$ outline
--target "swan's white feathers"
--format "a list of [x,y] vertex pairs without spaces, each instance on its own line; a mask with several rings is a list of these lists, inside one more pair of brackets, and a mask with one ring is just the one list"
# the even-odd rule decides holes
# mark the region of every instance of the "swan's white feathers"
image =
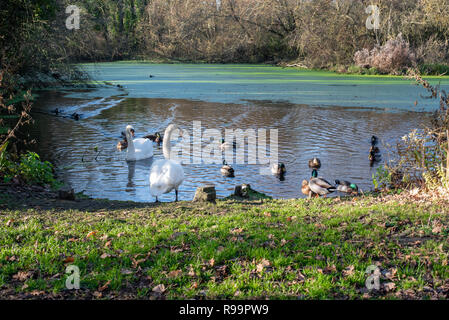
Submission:
[[145,159],[153,157],[153,148],[152,141],[148,139],[144,138],[137,138],[133,139],[130,132],[133,128],[129,124],[126,129],[126,136],[128,140],[128,144],[127,153],[126,159],[132,161]]
[[175,161],[171,160],[158,160],[153,163],[150,174],[150,191],[153,196],[159,196],[166,193],[170,192],[174,189],[178,189],[179,185],[183,182],[184,178],[184,173],[183,169],[181,165]]

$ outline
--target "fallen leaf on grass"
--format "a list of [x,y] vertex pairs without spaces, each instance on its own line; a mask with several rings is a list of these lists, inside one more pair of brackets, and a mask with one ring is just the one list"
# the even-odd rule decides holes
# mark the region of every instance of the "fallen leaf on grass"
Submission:
[[75,261],[76,260],[72,257],[68,257],[62,262],[67,263],[71,263]]
[[261,263],[257,264],[256,269],[256,271],[260,273],[261,272],[263,271],[265,267],[267,267],[271,265],[270,261],[266,260],[267,259],[262,259]]
[[125,235],[125,233],[121,233],[117,234],[117,237],[119,238]]
[[194,270],[192,266],[191,265],[189,270],[188,275],[192,277],[196,275]]
[[14,219],[9,219],[6,224],[7,227],[11,226],[14,222]]
[[264,212],[264,216],[269,217],[271,217],[271,213],[269,212]]
[[215,262],[214,258],[212,258],[209,260],[209,264],[212,268],[214,266]]
[[387,283],[386,284],[385,282],[384,287],[387,292],[391,291],[395,289],[395,283],[391,282]]
[[351,265],[349,266],[343,270],[342,274],[346,277],[350,276],[354,274],[354,267],[355,266]]
[[20,271],[12,277],[15,280],[22,281],[22,282],[30,278],[33,274],[34,273],[30,271],[24,272],[26,271]]
[[100,257],[101,259],[105,259],[109,257],[111,257],[111,255],[107,253],[103,253]]
[[441,233],[442,229],[443,229],[443,225],[438,221],[434,221],[433,224],[432,229],[432,233],[437,234]]
[[243,228],[235,228],[231,230],[230,233],[235,234],[239,234],[243,232]]
[[45,291],[34,290],[29,293],[34,296],[44,295],[45,293]]
[[109,285],[111,282],[111,280],[108,281],[102,286],[98,288],[98,291],[101,292],[107,289]]
[[87,238],[89,238],[95,236],[97,233],[97,231],[92,231],[88,233],[86,237]]
[[104,247],[107,248],[109,248],[111,246],[112,242],[110,241],[108,241],[106,242]]
[[141,262],[142,263],[144,262],[148,259],[145,258],[137,260],[133,258],[132,257],[133,267],[133,268],[137,268]]
[[165,284],[160,284],[156,286],[151,290],[154,292],[160,294],[164,293],[166,290],[165,286],[163,285]]
[[173,278],[175,278],[182,274],[182,270],[174,270],[170,272],[169,271],[168,277]]
[[332,266],[328,266],[324,268],[323,272],[326,274],[333,273],[337,271],[336,266],[334,265],[330,265]]

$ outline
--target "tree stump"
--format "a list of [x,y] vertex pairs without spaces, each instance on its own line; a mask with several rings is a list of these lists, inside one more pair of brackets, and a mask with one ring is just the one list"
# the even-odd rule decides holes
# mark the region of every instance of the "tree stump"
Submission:
[[215,186],[213,185],[204,185],[206,186],[199,187],[197,188],[193,201],[196,202],[215,202],[216,198],[216,193]]
[[64,200],[75,201],[76,197],[75,196],[74,189],[63,189],[58,191],[58,197],[60,200]]

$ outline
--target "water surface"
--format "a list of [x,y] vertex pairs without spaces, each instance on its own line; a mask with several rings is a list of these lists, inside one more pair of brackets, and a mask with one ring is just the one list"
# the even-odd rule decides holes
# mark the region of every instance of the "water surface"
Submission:
[[[115,146],[127,124],[134,125],[138,136],[164,130],[170,122],[192,132],[192,121],[201,121],[203,130],[210,128],[219,129],[223,134],[225,129],[279,129],[279,158],[287,167],[286,181],[279,181],[276,177],[260,175],[261,165],[233,165],[237,174],[234,179],[221,177],[219,164],[184,164],[186,178],[180,190],[180,199],[191,200],[197,186],[206,183],[215,183],[219,197],[230,195],[237,184],[248,183],[255,189],[277,198],[293,198],[302,197],[300,190],[301,181],[310,177],[307,160],[315,156],[319,156],[323,164],[320,175],[331,181],[338,179],[352,180],[364,190],[372,189],[371,178],[376,169],[369,166],[368,153],[370,136],[375,134],[385,142],[391,143],[414,128],[418,127],[429,117],[429,113],[415,112],[421,108],[431,110],[436,104],[421,98],[424,91],[399,78],[338,76],[330,73],[310,72],[264,66],[230,65],[160,65],[137,63],[112,63],[87,66],[98,81],[106,81],[121,84],[124,88],[104,86],[95,90],[71,91],[64,96],[59,92],[48,91],[42,93],[36,104],[36,120],[35,134],[39,142],[38,148],[43,157],[56,163],[58,176],[74,188],[96,198],[142,201],[154,201],[149,192],[149,172],[152,161],[162,158],[162,150],[155,145],[154,159],[136,162],[125,162],[125,152],[118,152]],[[81,121],[72,120],[68,115],[74,112],[81,114]],[[56,107],[64,112],[57,117],[49,112]],[[174,199],[174,193],[163,196],[161,200],[170,201]],[[418,107],[411,110],[415,100],[419,100]]]

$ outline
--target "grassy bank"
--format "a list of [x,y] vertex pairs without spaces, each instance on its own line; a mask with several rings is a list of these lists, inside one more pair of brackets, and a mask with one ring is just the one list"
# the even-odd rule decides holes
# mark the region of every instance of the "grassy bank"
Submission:
[[[198,204],[187,202],[164,204],[139,204],[89,200],[85,199],[78,202],[50,201],[26,205],[15,204],[16,209],[9,209],[5,198],[0,215],[0,298],[107,298],[171,299],[184,298],[287,298],[292,299],[447,298],[449,291],[448,242],[449,220],[447,204],[386,202],[381,199],[368,197],[350,200],[327,199],[307,200],[267,200],[250,202],[220,201],[215,204]],[[380,290],[369,292],[365,287],[366,267],[377,264],[382,272]],[[66,265],[77,265],[81,273],[81,289],[72,291],[65,289]]]

